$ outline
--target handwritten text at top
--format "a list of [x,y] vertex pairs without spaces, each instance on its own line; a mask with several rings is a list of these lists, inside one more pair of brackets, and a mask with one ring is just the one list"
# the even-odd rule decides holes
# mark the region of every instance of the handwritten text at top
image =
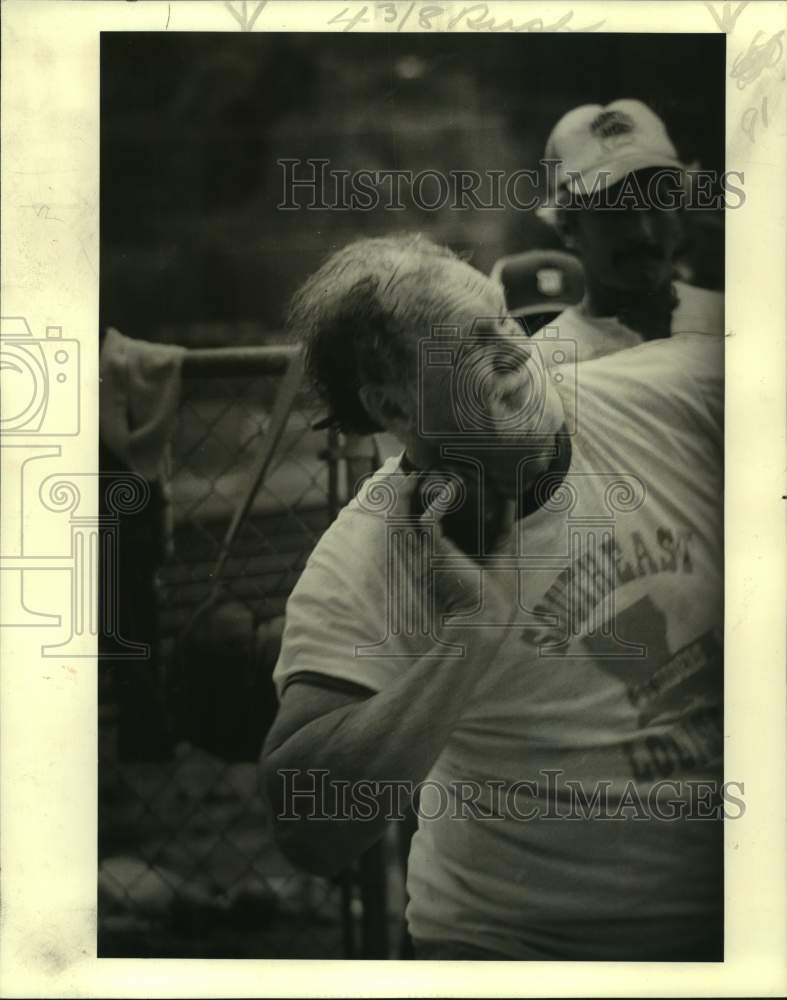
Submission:
[[504,20],[492,16],[487,3],[477,3],[464,6],[458,13],[444,20],[445,15],[456,10],[455,6],[429,3],[418,4],[414,2],[408,5],[390,2],[363,5],[359,7],[346,7],[329,20],[328,24],[344,24],[343,31],[351,31],[359,26],[369,25],[379,20],[400,32],[405,26],[422,30],[449,30],[465,29],[477,31],[502,32],[579,31],[586,32],[598,30],[604,25],[604,20],[581,26],[573,24],[574,10],[568,11],[553,23],[546,23],[538,16],[518,23],[510,18]]

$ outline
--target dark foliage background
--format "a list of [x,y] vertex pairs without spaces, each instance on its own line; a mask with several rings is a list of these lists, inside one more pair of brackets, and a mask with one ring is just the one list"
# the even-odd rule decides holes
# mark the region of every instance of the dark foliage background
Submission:
[[361,212],[280,212],[281,173],[277,158],[329,157],[333,169],[515,169],[535,166],[554,121],[574,105],[632,97],[646,101],[663,117],[683,158],[709,168],[724,168],[724,37],[720,35],[524,34],[278,34],[122,33],[102,36],[101,289],[102,319],[136,336],[183,338],[173,326],[189,325],[189,339],[215,340],[214,324],[249,322],[276,330],[288,295],[330,249],[358,235],[413,228],[472,253],[474,263],[487,271],[501,253],[557,244],[554,234],[531,213],[511,211]]

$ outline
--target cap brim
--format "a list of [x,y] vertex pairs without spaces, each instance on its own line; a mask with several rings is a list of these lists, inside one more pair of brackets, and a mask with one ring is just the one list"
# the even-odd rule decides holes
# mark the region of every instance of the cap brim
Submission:
[[561,313],[570,307],[571,303],[566,301],[548,300],[513,309],[507,311],[512,318],[524,318],[549,312]]
[[[649,169],[670,168],[682,171],[686,169],[678,159],[662,152],[644,150],[640,149],[612,158],[584,172],[579,172],[585,192],[590,193],[597,188],[597,181],[601,179],[600,189],[604,189],[620,182],[628,175],[640,170]],[[572,178],[564,185],[570,192],[575,193],[581,189],[576,181]]]
[[329,414],[312,422],[310,426],[312,430],[321,430],[329,428],[335,425],[336,421],[334,415]]

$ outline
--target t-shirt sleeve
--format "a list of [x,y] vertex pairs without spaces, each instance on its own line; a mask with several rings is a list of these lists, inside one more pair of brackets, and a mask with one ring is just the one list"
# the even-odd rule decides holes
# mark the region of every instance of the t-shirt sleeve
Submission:
[[377,692],[392,682],[402,667],[401,660],[373,653],[385,651],[374,647],[386,639],[387,606],[385,588],[385,525],[382,519],[356,512],[343,512],[318,543],[287,603],[281,651],[273,674],[274,683],[280,697],[289,680],[302,673],[318,674],[365,687]]
[[698,421],[712,444],[723,448],[724,418],[724,338],[699,335],[680,335],[672,339],[684,366],[684,376],[688,384],[688,394],[695,400],[698,413]]

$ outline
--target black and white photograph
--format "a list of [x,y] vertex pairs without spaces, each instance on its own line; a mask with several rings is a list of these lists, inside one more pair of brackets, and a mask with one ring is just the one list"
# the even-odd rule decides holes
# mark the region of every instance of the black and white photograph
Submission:
[[[19,467],[19,538],[4,524],[5,636],[48,626],[32,517],[56,512],[71,540],[54,569],[68,572],[70,609],[42,650],[50,674],[77,684],[92,640],[95,785],[89,785],[95,944],[96,960],[306,960],[319,993],[318,960],[385,961],[389,969],[481,975],[474,963],[548,963],[547,969],[696,970],[691,989],[738,959],[742,884],[730,851],[755,852],[749,825],[763,808],[761,777],[741,765],[739,695],[756,674],[756,652],[744,663],[733,631],[753,611],[730,599],[730,576],[740,577],[743,539],[733,532],[762,442],[735,422],[740,337],[738,259],[761,249],[737,221],[763,201],[748,162],[783,123],[784,31],[760,30],[755,4],[705,4],[704,29],[623,30],[599,5],[322,3],[319,27],[287,26],[294,4],[223,3],[224,30],[185,24],[175,3],[123,3],[126,26],[100,27],[92,87],[97,169],[95,240],[78,238],[79,274],[92,272],[94,328],[78,331],[56,312],[3,308],[3,381],[22,401],[3,413],[3,444]],[[58,237],[81,212],[77,200],[57,201],[42,169],[22,173],[37,225]],[[92,479],[64,484],[48,465],[91,431]],[[750,301],[754,320],[784,298],[781,286]],[[778,356],[761,390],[746,390],[773,405]],[[55,421],[51,399],[74,410],[73,430]],[[47,393],[22,385],[34,364]],[[732,447],[751,451],[749,466],[731,463]],[[748,529],[772,524],[755,505]],[[784,228],[782,194],[773,226]]]
[[741,811],[740,789],[723,785],[723,462],[724,208],[746,195],[724,164],[724,37],[596,34],[558,36],[105,34],[101,50],[101,468],[144,476],[152,498],[120,520],[117,577],[107,591],[120,613],[100,668],[99,945],[102,956],[723,961],[723,813]]

